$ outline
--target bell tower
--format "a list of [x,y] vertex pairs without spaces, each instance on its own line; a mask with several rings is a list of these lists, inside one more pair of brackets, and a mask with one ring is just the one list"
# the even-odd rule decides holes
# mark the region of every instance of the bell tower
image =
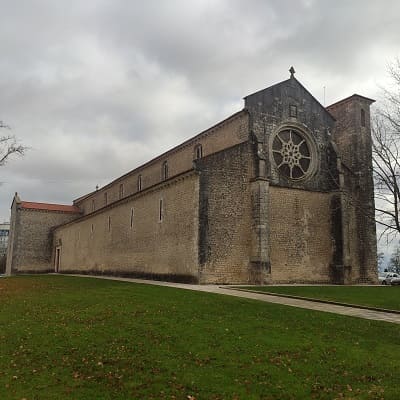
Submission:
[[376,232],[374,216],[374,187],[372,169],[372,144],[370,120],[370,107],[374,100],[355,94],[326,108],[337,119],[333,133],[333,140],[337,146],[339,158],[340,184],[342,211],[343,273],[344,283],[375,283],[377,279],[376,256]]

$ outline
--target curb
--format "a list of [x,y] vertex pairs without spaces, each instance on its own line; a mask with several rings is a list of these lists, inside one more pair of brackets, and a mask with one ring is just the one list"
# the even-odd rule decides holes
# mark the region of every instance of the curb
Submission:
[[233,287],[231,286],[222,286],[224,287],[218,286],[221,288],[232,290],[254,293],[273,296],[277,297],[281,297],[301,300],[319,303],[342,306],[350,308],[362,309],[380,312],[395,314],[400,314],[400,310],[395,310],[375,307],[369,306],[359,305],[347,303],[318,299],[305,297],[292,295],[273,293],[275,292],[269,292],[253,290]]

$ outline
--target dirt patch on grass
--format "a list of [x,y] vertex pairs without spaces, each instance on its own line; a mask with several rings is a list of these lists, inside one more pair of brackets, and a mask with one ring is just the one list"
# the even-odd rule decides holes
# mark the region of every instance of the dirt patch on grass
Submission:
[[0,279],[0,299],[8,296],[29,295],[33,292],[43,291],[48,289],[48,284],[33,277],[4,277]]

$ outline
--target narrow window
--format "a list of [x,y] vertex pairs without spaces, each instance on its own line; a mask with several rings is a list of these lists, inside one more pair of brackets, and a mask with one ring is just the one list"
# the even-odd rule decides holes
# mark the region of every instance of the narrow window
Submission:
[[130,216],[130,226],[131,230],[133,228],[134,216],[134,209],[132,206]]
[[203,145],[199,144],[195,147],[195,159],[199,159],[202,158],[202,146]]
[[124,194],[124,185],[121,183],[119,187],[119,199],[122,199]]
[[161,198],[159,201],[159,222],[162,222],[163,218],[163,201]]
[[142,189],[142,175],[140,175],[138,176],[137,185],[137,191],[139,191],[139,193]]
[[162,165],[162,180],[164,180],[168,179],[168,165],[167,161],[164,161]]
[[104,194],[104,205],[107,206],[108,202],[108,196],[106,191]]
[[289,116],[291,117],[295,117],[296,119],[297,115],[297,106],[295,105],[290,105],[289,108]]
[[364,127],[366,126],[366,122],[365,111],[364,109],[361,109],[361,126]]
[[95,211],[95,200],[93,199],[91,204],[92,208],[92,211]]
[[110,233],[111,229],[111,218],[112,217],[108,216],[108,230]]
[[94,230],[94,225],[92,222],[91,227],[91,234],[93,234]]

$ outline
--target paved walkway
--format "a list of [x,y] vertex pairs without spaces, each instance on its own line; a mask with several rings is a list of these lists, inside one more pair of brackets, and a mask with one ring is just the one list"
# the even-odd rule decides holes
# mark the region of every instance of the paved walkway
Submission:
[[307,309],[344,315],[379,321],[383,321],[393,323],[400,324],[400,314],[365,309],[318,302],[306,300],[283,297],[272,295],[240,291],[227,287],[223,287],[216,285],[197,285],[168,282],[155,281],[147,280],[116,277],[77,275],[73,276],[88,277],[103,279],[139,283],[177,288],[181,289],[199,291],[257,300],[272,303]]

